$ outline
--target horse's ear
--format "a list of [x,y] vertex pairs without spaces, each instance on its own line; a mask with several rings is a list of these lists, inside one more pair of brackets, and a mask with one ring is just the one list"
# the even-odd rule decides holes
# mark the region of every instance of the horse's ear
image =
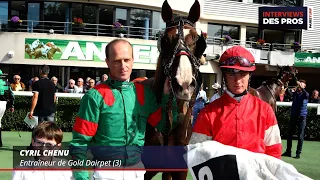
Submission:
[[200,5],[198,1],[199,0],[195,0],[195,1],[191,8],[190,9],[189,14],[187,19],[190,21],[194,23],[198,21],[200,17]]
[[161,15],[164,22],[169,22],[173,20],[173,13],[172,9],[168,3],[167,0],[165,0],[162,6]]

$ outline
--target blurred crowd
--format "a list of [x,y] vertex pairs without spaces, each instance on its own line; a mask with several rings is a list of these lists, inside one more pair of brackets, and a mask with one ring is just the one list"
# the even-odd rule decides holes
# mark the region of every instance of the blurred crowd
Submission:
[[[91,78],[92,77],[87,77],[85,82],[83,78],[78,78],[77,81],[73,79],[70,79],[67,86],[65,87],[59,84],[59,80],[57,77],[53,76],[52,75],[51,80],[54,84],[56,89],[56,92],[67,93],[85,93],[96,85],[100,84],[108,79],[108,75],[107,74],[103,74],[101,78],[101,81],[96,82],[95,79]],[[32,91],[32,86],[35,82],[39,80],[39,77],[34,77],[26,84],[22,82],[21,76],[17,75],[13,75],[13,83],[10,84],[13,91]]]
[[[59,84],[59,80],[55,76],[51,77],[51,81],[55,84],[56,90],[56,92],[75,93],[84,93],[95,86],[107,80],[108,79],[108,75],[107,74],[103,74],[101,78],[101,81],[95,82],[95,79],[88,77],[87,77],[85,82],[83,78],[78,78],[76,82],[74,79],[70,79],[67,86],[65,87],[64,87]],[[13,83],[11,83],[11,87],[13,91],[32,91],[32,84],[40,79],[38,78],[40,77],[35,77],[30,80],[29,81],[27,85],[25,85],[22,81],[20,76],[18,75],[14,75],[13,79]],[[288,88],[283,88],[278,98],[277,97],[277,101],[286,102],[292,102],[293,98],[291,94],[296,91],[296,87],[290,87]],[[205,102],[203,103],[208,103],[213,101],[217,99],[221,96],[221,85],[217,83],[215,83],[212,87],[214,90],[214,95],[210,98],[205,97]],[[309,103],[320,103],[319,91],[315,89],[316,90],[313,90],[309,99]],[[207,93],[202,88],[201,90],[201,94]]]
[[[291,87],[293,88],[288,87],[290,88],[283,88],[277,100],[277,101],[286,102],[292,102],[293,100],[293,98],[292,93],[296,91],[297,87]],[[319,91],[315,89],[315,90],[312,91],[311,96],[309,96],[309,101],[307,102],[312,103],[320,103]]]

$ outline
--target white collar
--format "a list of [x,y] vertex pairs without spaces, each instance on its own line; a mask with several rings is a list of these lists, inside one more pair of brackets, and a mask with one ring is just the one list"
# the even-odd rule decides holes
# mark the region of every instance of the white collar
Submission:
[[226,92],[229,96],[233,98],[238,102],[240,102],[240,101],[243,97],[244,96],[234,97],[235,95],[227,89]]

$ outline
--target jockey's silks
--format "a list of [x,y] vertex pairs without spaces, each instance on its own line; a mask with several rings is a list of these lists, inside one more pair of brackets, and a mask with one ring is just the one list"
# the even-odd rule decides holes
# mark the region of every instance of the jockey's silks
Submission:
[[[147,87],[141,84],[129,82],[123,82],[112,80],[109,76],[108,80],[96,86],[85,94],[81,100],[80,108],[76,118],[73,130],[73,138],[70,144],[71,151],[70,153],[75,160],[81,160],[86,159],[87,146],[91,146],[91,151],[95,159],[112,160],[122,160],[123,165],[130,166],[139,162],[143,145],[144,147],[146,126],[147,122],[155,127],[160,131],[164,130],[167,117],[166,106],[170,95],[163,94],[161,104],[157,104],[156,97],[154,93]],[[84,171],[74,171],[75,179],[88,179],[88,172]],[[177,121],[178,115],[176,101],[173,101],[173,113],[174,125]]]
[[275,114],[271,106],[257,97],[248,94],[243,96],[240,102],[233,98],[227,93],[224,93],[220,98],[214,101],[201,110],[195,125],[193,129],[193,133],[190,140],[190,143],[198,143],[207,140],[214,140],[226,145],[228,145],[248,150],[253,152],[262,153],[279,158],[281,157],[282,148],[281,141],[280,132]]

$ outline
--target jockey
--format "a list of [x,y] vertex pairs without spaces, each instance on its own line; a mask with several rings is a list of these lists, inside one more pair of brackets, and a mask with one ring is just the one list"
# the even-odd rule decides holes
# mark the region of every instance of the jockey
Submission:
[[[87,150],[89,145],[94,159],[99,161],[114,160],[121,163],[112,167],[117,167],[121,164],[121,168],[128,168],[133,170],[121,171],[110,171],[95,169],[92,176],[96,179],[135,180],[144,179],[144,175],[145,171],[140,159],[145,140],[146,123],[148,123],[156,128],[161,132],[165,132],[166,128],[167,116],[166,106],[169,99],[169,84],[167,79],[164,85],[162,101],[158,103],[155,95],[148,87],[138,83],[129,82],[130,76],[132,71],[133,61],[132,45],[127,41],[123,39],[116,39],[109,43],[106,48],[106,61],[110,70],[109,78],[104,82],[91,89],[82,97],[80,105],[79,111],[76,117],[73,129],[73,138],[70,144],[71,148],[70,153],[75,160],[84,161],[87,157]],[[74,171],[75,180],[89,180],[88,171]],[[173,105],[173,125],[176,124],[178,117],[176,102],[174,100]],[[105,168],[110,168],[107,164]]]
[[2,72],[0,69],[0,147],[2,147],[3,143],[2,145],[1,128],[1,121],[8,106],[11,109],[9,109],[12,113],[14,110],[14,95],[10,85],[6,79],[5,80]]
[[253,55],[247,50],[240,46],[234,46],[223,53],[219,61],[219,63],[227,89],[222,96],[205,107],[199,114],[193,129],[193,133],[190,140],[190,144],[199,143],[208,140],[212,140],[217,141],[225,145],[229,145],[239,148],[246,149],[253,152],[262,153],[279,158],[280,158],[282,149],[280,132],[274,111],[270,105],[258,98],[248,93],[249,83],[252,72],[255,70],[255,61]]
[[40,42],[40,40],[38,39],[34,41],[31,45],[31,51],[33,51],[39,46]]

